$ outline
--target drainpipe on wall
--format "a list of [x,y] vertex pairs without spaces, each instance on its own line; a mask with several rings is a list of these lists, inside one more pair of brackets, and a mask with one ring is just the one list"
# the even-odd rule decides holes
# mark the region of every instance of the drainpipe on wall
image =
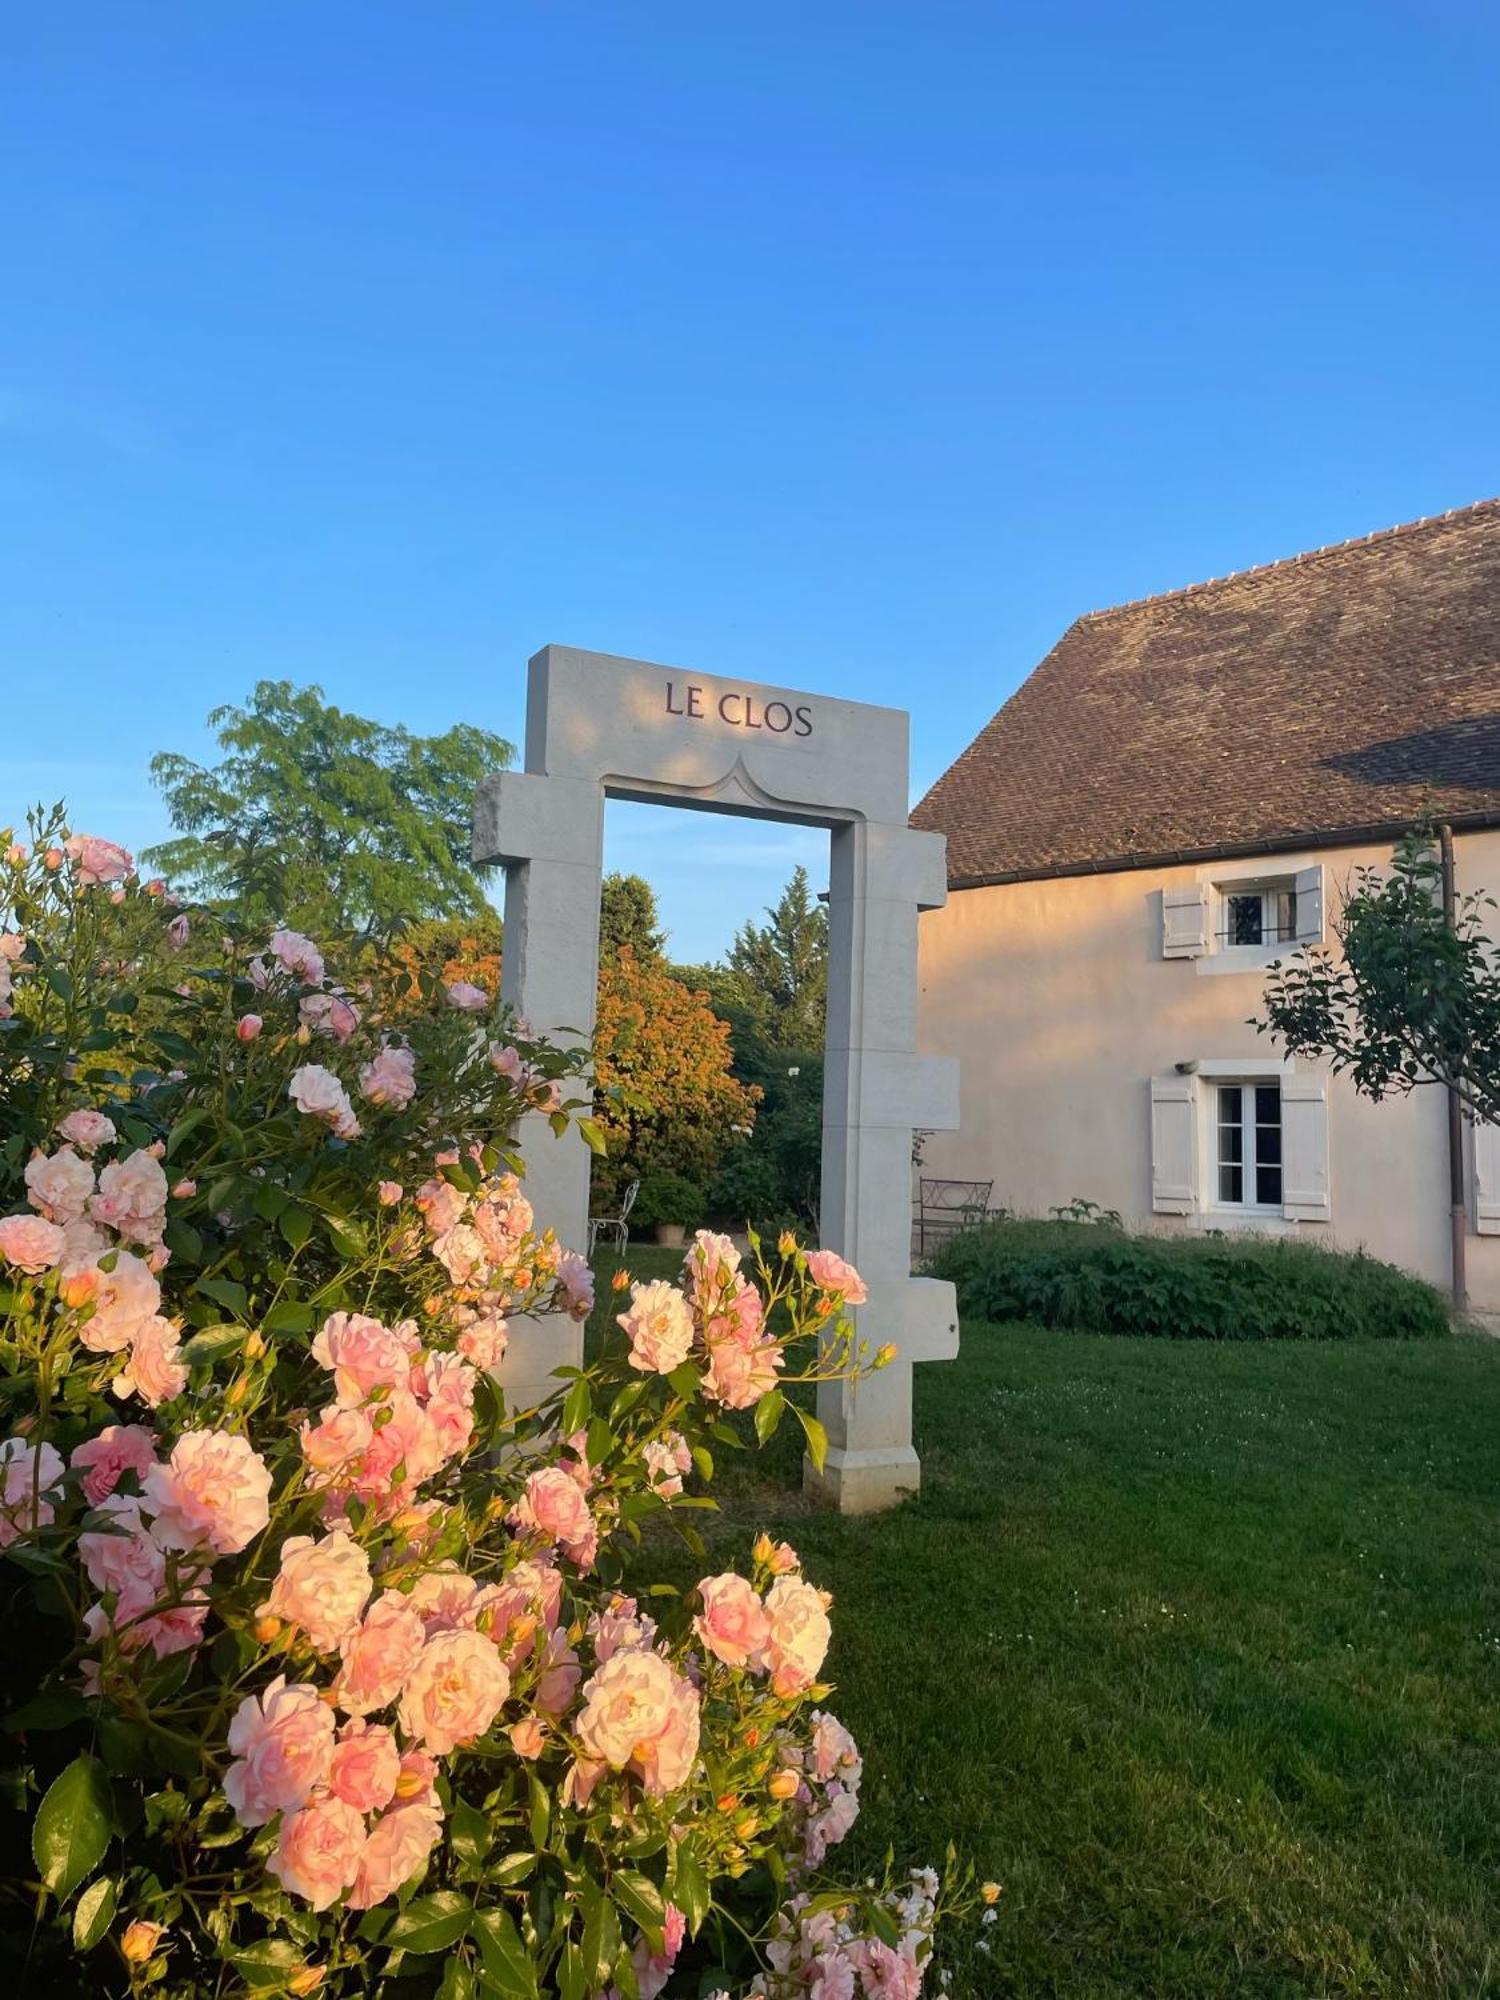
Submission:
[[[1454,1307],[1461,1312],[1468,1310],[1466,1274],[1467,1201],[1464,1170],[1462,1106],[1458,1091],[1451,1084],[1446,1089],[1447,1105],[1452,1291]],[[1456,925],[1457,908],[1454,846],[1451,826],[1445,822],[1439,829],[1444,922],[1451,931]]]

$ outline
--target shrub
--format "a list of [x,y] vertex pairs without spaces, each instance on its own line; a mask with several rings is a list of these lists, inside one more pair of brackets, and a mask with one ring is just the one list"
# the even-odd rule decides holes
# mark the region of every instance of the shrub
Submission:
[[[867,1365],[831,1294],[795,1248],[747,1273],[727,1240],[699,1234],[677,1285],[633,1286],[601,1354],[535,1410],[510,1409],[494,1376],[510,1313],[587,1315],[594,1289],[586,1262],[536,1225],[502,1135],[525,1108],[547,1108],[566,1132],[571,1058],[494,1033],[486,995],[458,986],[392,1030],[330,975],[328,954],[290,931],[248,942],[207,913],[175,913],[135,882],[124,851],[43,825],[40,856],[0,840],[0,1104],[21,1169],[0,1212],[0,1586],[13,1640],[0,1657],[7,1818],[0,1953],[26,1990],[201,2000],[218,1993],[433,1996],[585,1999],[731,1988],[789,2000],[836,1960],[845,1996],[915,1991],[938,1917],[973,1903],[965,1874],[823,1894],[817,1870],[856,1814],[859,1752],[825,1709],[826,1602],[790,1549],[760,1536],[739,1572],[704,1578],[688,1595],[656,1582],[647,1525],[704,1552],[692,1525],[718,1449],[741,1441],[725,1414],[753,1408],[762,1440],[792,1411],[818,1459],[823,1434],[783,1385],[860,1374]],[[124,918],[139,930],[128,965],[98,947]]]
[[1347,1253],[1275,1238],[1205,1238],[1129,1235],[1091,1223],[1021,1221],[994,1223],[953,1237],[929,1262],[932,1273],[955,1281],[962,1315],[996,1322],[1019,1319],[1071,1330],[1159,1337],[1223,1339],[1286,1339],[1438,1336],[1450,1331],[1449,1309],[1440,1293],[1421,1280],[1361,1252]]
[[705,1197],[702,1189],[681,1175],[665,1172],[647,1176],[643,1181],[630,1220],[643,1228],[653,1228],[659,1224],[673,1224],[689,1228],[695,1227],[702,1221],[705,1211]]

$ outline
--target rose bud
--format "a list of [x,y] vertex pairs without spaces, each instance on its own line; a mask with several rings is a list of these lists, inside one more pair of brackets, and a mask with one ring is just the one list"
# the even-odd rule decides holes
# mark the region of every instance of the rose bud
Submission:
[[128,1964],[143,1965],[151,1959],[165,1930],[165,1926],[145,1920],[137,1919],[128,1925],[121,1940],[120,1949]]
[[190,1178],[183,1178],[173,1185],[171,1192],[174,1199],[188,1199],[197,1193],[198,1183]]
[[258,1617],[252,1628],[253,1635],[260,1645],[270,1645],[280,1636],[282,1629],[282,1621],[274,1615],[268,1614]]
[[237,1037],[243,1043],[252,1042],[260,1033],[263,1025],[261,1017],[252,1013],[248,1013],[240,1018],[236,1026]]
[[770,1796],[778,1800],[788,1800],[796,1795],[799,1785],[798,1775],[789,1770],[780,1770],[770,1779],[767,1788]]

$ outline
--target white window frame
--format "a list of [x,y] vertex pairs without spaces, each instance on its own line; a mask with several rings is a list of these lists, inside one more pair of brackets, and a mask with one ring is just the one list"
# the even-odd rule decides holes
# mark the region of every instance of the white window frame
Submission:
[[[1194,1073],[1199,1083],[1197,1097],[1199,1180],[1196,1220],[1201,1228],[1262,1233],[1294,1233],[1298,1225],[1284,1214],[1284,1206],[1220,1202],[1218,1191],[1218,1085],[1235,1083],[1245,1088],[1274,1081],[1282,1087],[1295,1070],[1292,1062],[1274,1058],[1213,1058],[1200,1060]],[[1283,1205],[1285,1197],[1285,1141],[1283,1136]]]
[[[1255,1186],[1259,1163],[1255,1138],[1259,1125],[1254,1098],[1258,1090],[1274,1086],[1278,1101],[1277,1128],[1279,1142],[1281,1127],[1280,1104],[1281,1084],[1279,1077],[1240,1077],[1207,1079],[1202,1093],[1207,1114],[1207,1146],[1203,1153],[1205,1189],[1204,1214],[1218,1215],[1221,1211],[1245,1220],[1244,1226],[1255,1226],[1269,1220],[1284,1221],[1284,1197],[1268,1204],[1246,1192],[1240,1201],[1229,1200],[1222,1194],[1221,1177],[1224,1165],[1219,1144],[1224,1125],[1221,1110],[1221,1093],[1229,1088],[1241,1092],[1241,1159],[1238,1163],[1243,1187],[1247,1191]],[[1276,1162],[1279,1182],[1284,1172],[1284,1157]]]
[[[1216,975],[1257,973],[1292,955],[1309,942],[1322,942],[1324,931],[1324,869],[1313,857],[1291,855],[1233,865],[1205,866],[1196,875],[1206,899],[1206,949],[1194,959],[1198,973]],[[1259,892],[1263,901],[1263,925],[1272,928],[1276,917],[1275,898],[1281,893],[1292,894],[1294,937],[1257,945],[1226,944],[1229,897]]]

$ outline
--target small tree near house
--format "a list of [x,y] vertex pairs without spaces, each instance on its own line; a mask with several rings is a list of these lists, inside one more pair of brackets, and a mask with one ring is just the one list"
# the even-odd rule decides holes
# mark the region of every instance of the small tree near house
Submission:
[[1434,1083],[1453,1089],[1471,1120],[1500,1123],[1500,972],[1496,946],[1483,931],[1484,911],[1495,907],[1494,899],[1476,891],[1459,899],[1450,922],[1442,896],[1442,864],[1430,829],[1416,829],[1397,843],[1388,874],[1369,867],[1355,871],[1342,912],[1332,926],[1342,954],[1314,948],[1271,968],[1265,992],[1265,1016],[1254,1023],[1296,1055],[1328,1061],[1335,1072],[1349,1074],[1357,1090],[1376,1101]]

